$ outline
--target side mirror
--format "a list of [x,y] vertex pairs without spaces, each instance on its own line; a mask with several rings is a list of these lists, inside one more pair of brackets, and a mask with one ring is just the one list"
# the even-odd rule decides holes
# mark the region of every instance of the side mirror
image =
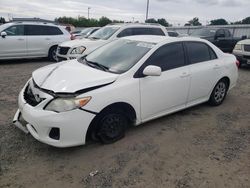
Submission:
[[2,33],[1,31],[1,37],[4,38],[7,36],[7,33],[3,31]]
[[143,71],[143,75],[148,76],[160,76],[162,71],[160,67],[151,65],[150,65],[146,67],[145,68]]

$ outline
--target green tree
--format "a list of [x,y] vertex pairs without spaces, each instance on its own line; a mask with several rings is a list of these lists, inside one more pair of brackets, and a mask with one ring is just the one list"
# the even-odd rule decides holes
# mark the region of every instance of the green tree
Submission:
[[250,17],[248,17],[242,20],[242,24],[250,24]]
[[228,25],[228,22],[224,19],[220,18],[220,19],[211,20],[210,23],[210,25]]
[[203,25],[199,22],[199,18],[197,17],[194,18],[188,22],[191,26],[198,26]]
[[158,18],[157,22],[162,25],[166,27],[170,26],[169,25],[169,23],[163,18],[159,19]]
[[158,23],[156,19],[152,18],[147,19],[145,22],[148,23]]
[[103,18],[102,16],[99,20],[99,26],[103,27],[104,26],[113,22],[108,18],[103,16]]
[[5,18],[1,17],[0,18],[0,23],[4,24],[5,22],[6,24]]

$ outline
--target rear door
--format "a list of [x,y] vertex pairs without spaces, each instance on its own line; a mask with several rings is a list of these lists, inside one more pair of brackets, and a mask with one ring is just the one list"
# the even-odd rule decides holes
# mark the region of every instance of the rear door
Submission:
[[58,44],[58,41],[57,36],[59,35],[63,35],[62,31],[57,27],[53,26],[39,25],[25,25],[25,32],[27,36],[27,54],[30,56],[39,56],[41,57],[46,56],[44,57],[48,56],[48,52],[50,47]]
[[[161,47],[152,54],[150,58],[146,61],[138,71],[136,75],[140,78],[141,105],[141,113],[142,121],[146,121],[148,120],[168,113],[185,107],[186,102],[189,88],[190,78],[189,70],[188,66],[185,66],[185,59],[183,47],[182,43],[174,43],[165,45]],[[142,73],[144,68],[149,65],[153,65],[161,67],[163,73],[159,76],[144,76]]]
[[3,38],[4,37],[0,37],[0,45],[1,43],[0,52],[0,58],[5,59],[3,58],[8,58],[25,57],[26,55],[26,37],[24,34],[24,26],[22,25],[13,25],[3,31],[7,33],[7,36]]
[[207,99],[217,80],[219,79],[221,67],[221,64],[212,48],[207,45],[206,43],[200,42],[185,42],[186,52],[187,54],[190,71],[191,76],[190,89],[188,97],[188,104],[186,105],[193,105],[197,103],[199,103]]

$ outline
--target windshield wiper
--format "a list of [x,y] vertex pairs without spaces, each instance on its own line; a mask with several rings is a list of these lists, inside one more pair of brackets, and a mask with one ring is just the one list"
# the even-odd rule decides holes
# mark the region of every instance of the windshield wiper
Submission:
[[89,39],[99,39],[101,38],[95,37],[89,37]]
[[108,70],[110,69],[109,68],[103,65],[96,62],[89,61],[85,58],[86,63],[90,66],[93,67],[93,66],[102,70],[105,71],[112,72]]

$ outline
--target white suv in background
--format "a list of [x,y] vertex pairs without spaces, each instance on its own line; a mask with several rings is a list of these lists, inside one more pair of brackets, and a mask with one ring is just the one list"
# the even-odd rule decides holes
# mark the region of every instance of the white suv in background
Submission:
[[12,22],[0,26],[0,59],[12,59],[27,58],[48,57],[52,61],[56,61],[56,51],[58,44],[59,44],[65,41],[70,40],[71,35],[63,26],[59,26],[51,23],[33,22]]
[[65,42],[59,45],[57,51],[57,57],[59,61],[66,60],[75,59],[77,58],[88,54],[97,48],[106,44],[115,39],[128,36],[139,35],[153,35],[168,36],[167,29],[159,24],[111,24],[104,27],[103,27],[91,35],[86,39],[75,40],[71,41]]

